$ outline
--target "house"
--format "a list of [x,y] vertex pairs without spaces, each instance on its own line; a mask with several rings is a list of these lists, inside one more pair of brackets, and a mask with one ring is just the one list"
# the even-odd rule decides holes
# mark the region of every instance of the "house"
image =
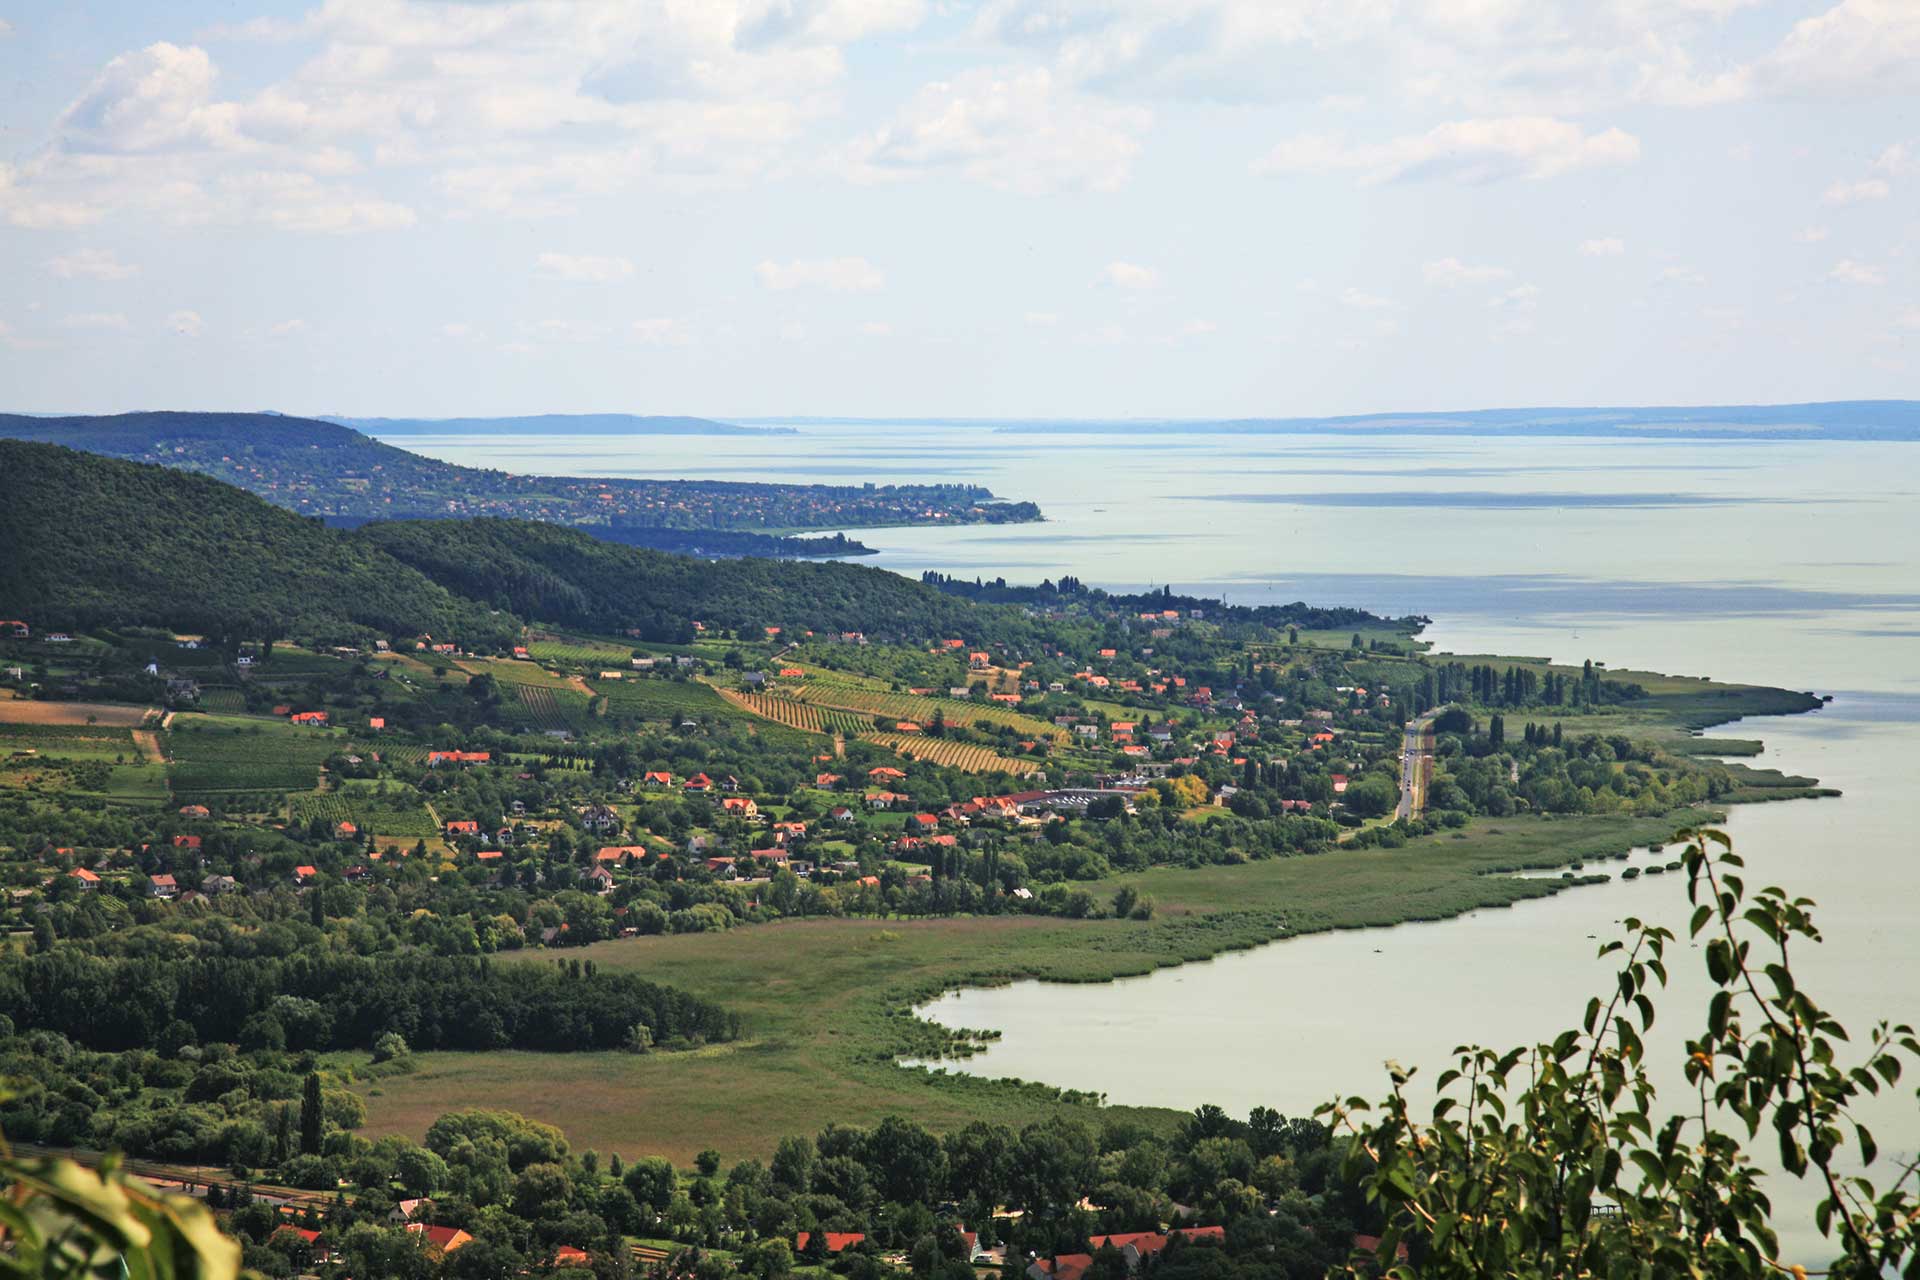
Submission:
[[782,678],[804,678],[806,673],[803,668],[797,667],[783,667],[779,669],[779,676]]
[[878,782],[901,781],[906,778],[906,774],[901,770],[888,766],[880,766],[869,770],[867,775],[870,781]]
[[296,884],[304,886],[317,876],[317,868],[310,865],[297,865],[293,871],[293,877]]
[[973,670],[985,670],[991,666],[991,657],[987,652],[979,651],[969,653],[969,667]]
[[474,856],[480,863],[487,863],[499,861],[504,858],[504,852],[499,850],[482,850],[476,852]]
[[1157,1232],[1135,1232],[1092,1236],[1089,1243],[1096,1250],[1110,1246],[1120,1252],[1130,1272],[1139,1271],[1143,1263],[1156,1261],[1174,1239],[1189,1243],[1223,1244],[1225,1237],[1224,1227],[1177,1228],[1164,1234]]
[[1349,782],[1348,776],[1343,774],[1331,774],[1330,779],[1334,794],[1344,794],[1348,788]]
[[730,856],[715,856],[705,859],[704,868],[718,879],[731,881],[738,878],[734,858]]
[[560,1245],[556,1251],[551,1265],[555,1268],[589,1269],[591,1260],[587,1251],[571,1245]]
[[751,819],[758,815],[758,805],[749,797],[730,797],[721,799],[721,811],[729,816]]
[[[824,1232],[825,1251],[830,1255],[838,1254],[863,1242],[867,1237],[862,1233],[846,1233]],[[803,1253],[807,1250],[811,1236],[811,1232],[798,1232],[794,1239],[794,1249],[797,1255]]]
[[889,791],[882,791],[868,794],[865,799],[869,808],[876,811],[890,810],[901,804],[911,803],[911,797]]
[[451,820],[445,823],[445,835],[450,839],[465,835],[479,835],[479,825],[477,820]]
[[690,777],[682,786],[683,792],[698,794],[705,794],[711,792],[714,788],[713,780],[703,772]]
[[404,1224],[431,1214],[435,1206],[431,1199],[421,1198],[411,1198],[398,1201],[388,1215],[388,1220],[396,1225]]
[[[1363,1234],[1355,1234],[1352,1238],[1353,1261],[1363,1267],[1378,1265],[1378,1251],[1381,1245],[1381,1237]],[[1399,1241],[1394,1251],[1396,1264],[1403,1264],[1409,1261],[1409,1250],[1405,1241]]]
[[328,722],[328,713],[323,711],[296,712],[289,717],[291,724],[315,727],[324,727]]
[[1057,1254],[1051,1258],[1037,1258],[1026,1270],[1027,1280],[1080,1280],[1092,1265],[1092,1254],[1077,1253],[1073,1254]]
[[908,820],[907,825],[909,830],[925,833],[935,831],[938,826],[938,819],[935,815],[927,813],[919,813],[911,816]]
[[91,890],[97,888],[101,878],[97,874],[86,868],[76,868],[68,873],[70,877],[78,881],[83,890]]
[[186,849],[195,852],[200,851],[202,846],[202,837],[198,835],[174,835],[171,842],[174,848]]
[[385,717],[369,717],[368,726],[370,730],[383,730],[387,727]]
[[588,890],[602,896],[610,894],[614,886],[614,876],[603,866],[595,866],[584,878]]
[[22,639],[30,638],[31,633],[29,625],[25,621],[11,620],[0,621],[0,631],[5,631],[11,638]]
[[430,1225],[415,1222],[407,1224],[406,1231],[422,1236],[424,1246],[428,1252],[443,1255],[453,1253],[474,1238],[467,1232],[457,1228]]
[[581,813],[582,826],[587,830],[599,834],[618,831],[622,824],[619,814],[612,807],[602,804],[593,804],[584,808]]
[[853,822],[857,816],[849,806],[839,805],[829,810],[828,821],[838,825],[845,825]]
[[630,859],[644,859],[649,851],[643,846],[633,845],[602,847],[595,852],[595,863],[601,865],[616,865]]
[[218,874],[205,877],[200,890],[205,894],[210,895],[217,895],[235,891],[239,888],[238,882],[231,876]]
[[673,784],[673,775],[667,771],[648,771],[643,776],[643,785],[649,788],[671,788]]
[[816,775],[815,784],[817,789],[830,790],[844,780],[843,776],[835,773],[821,773]]
[[491,752],[439,751],[429,752],[427,762],[430,769],[444,763],[470,765],[490,762]]
[[289,1235],[296,1236],[312,1249],[312,1260],[316,1263],[326,1263],[332,1261],[332,1255],[328,1248],[319,1244],[321,1232],[316,1229],[304,1228],[289,1224],[283,1224],[274,1231],[273,1236]]
[[178,812],[184,817],[204,819],[210,817],[210,811],[207,806],[196,804],[189,804],[180,808]]
[[334,838],[340,840],[345,840],[357,838],[359,834],[359,830],[356,824],[351,821],[344,820],[336,824],[334,831]]

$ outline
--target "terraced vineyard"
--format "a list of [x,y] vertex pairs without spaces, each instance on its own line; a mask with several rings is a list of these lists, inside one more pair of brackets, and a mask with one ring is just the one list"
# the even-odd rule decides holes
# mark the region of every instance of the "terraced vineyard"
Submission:
[[537,662],[550,662],[589,665],[627,664],[632,654],[632,647],[623,647],[613,643],[552,636],[537,636],[527,643],[528,655]]
[[289,796],[289,817],[293,822],[305,825],[317,819],[323,820],[331,826],[344,821],[357,821],[343,797],[337,793],[314,793]]
[[573,731],[585,711],[585,698],[577,693],[530,685],[513,685],[518,699],[527,712],[532,726],[542,732],[566,730]]
[[909,720],[926,725],[937,712],[951,723],[971,725],[980,720],[1010,728],[1026,736],[1062,744],[1068,735],[1052,724],[996,704],[964,702],[877,691],[834,683],[815,681],[792,688],[790,696],[797,700],[823,707],[898,720]]
[[245,712],[245,702],[241,689],[230,687],[203,687],[198,702],[199,709],[219,713],[238,714]]
[[1039,769],[1038,763],[1002,756],[986,747],[938,738],[929,738],[897,734],[872,733],[863,735],[864,739],[886,747],[912,760],[925,761],[971,773],[987,773],[1000,772],[1021,776]]
[[387,837],[424,838],[438,835],[438,829],[427,809],[411,789],[384,795],[370,790],[350,789],[336,792],[295,795],[289,801],[290,818],[296,823],[305,824],[318,817],[332,826],[344,821],[352,821],[361,832]]
[[815,734],[826,732],[826,714],[818,707],[775,695],[740,692],[722,689],[719,695],[729,702],[755,715],[798,730]]
[[536,663],[520,660],[509,661],[503,660],[496,661],[469,659],[459,661],[455,665],[472,676],[487,675],[502,684],[559,689],[573,689],[572,678],[551,672]]

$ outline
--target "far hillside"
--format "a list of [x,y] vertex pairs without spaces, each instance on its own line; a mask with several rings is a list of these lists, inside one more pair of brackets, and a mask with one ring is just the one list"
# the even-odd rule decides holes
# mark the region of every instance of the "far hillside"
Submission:
[[[587,530],[620,542],[688,550],[687,532],[838,529],[925,524],[1011,523],[1040,519],[1039,509],[1030,502],[998,502],[989,490],[975,485],[786,485],[695,480],[525,476],[456,465],[402,450],[338,423],[263,413],[144,412],[111,416],[39,417],[0,414],[0,438],[43,442],[202,474],[248,490],[283,508],[344,525],[391,519],[491,516],[548,522]],[[765,534],[704,549],[720,554],[807,555],[857,553],[865,548],[824,546]]]
[[648,436],[671,435],[729,435],[758,436],[798,434],[793,428],[742,426],[695,417],[599,413],[591,414],[552,414],[494,417],[403,418],[384,417],[360,418],[322,414],[323,421],[345,425],[378,436],[452,434],[583,435]]

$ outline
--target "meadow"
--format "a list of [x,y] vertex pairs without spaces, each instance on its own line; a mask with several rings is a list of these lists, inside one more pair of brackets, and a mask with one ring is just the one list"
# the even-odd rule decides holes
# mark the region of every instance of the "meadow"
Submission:
[[[504,955],[502,963],[549,963],[563,957],[642,974],[724,1003],[744,1016],[749,1032],[741,1042],[670,1055],[490,1053],[422,1055],[417,1074],[384,1079],[368,1097],[370,1134],[420,1134],[453,1095],[468,1106],[509,1108],[561,1126],[577,1144],[628,1155],[658,1153],[682,1162],[709,1145],[730,1158],[768,1155],[780,1136],[816,1130],[821,1116],[860,1125],[897,1113],[944,1131],[978,1119],[1021,1124],[1056,1113],[1095,1117],[1094,1104],[1039,1084],[988,1080],[898,1065],[900,1058],[934,1058],[953,1043],[947,1032],[913,1016],[913,1007],[943,990],[1032,978],[1071,982],[1106,981],[1315,931],[1438,919],[1560,892],[1570,881],[1496,874],[1597,859],[1657,840],[1710,815],[1690,811],[1649,819],[1589,818],[1484,820],[1392,850],[1338,849],[1324,854],[1194,870],[1161,868],[1082,886],[1104,899],[1126,884],[1157,902],[1151,921],[1008,916],[919,919],[808,919],[709,933],[622,939],[575,950]],[[1096,1113],[1167,1129],[1179,1121],[1173,1112],[1117,1107]]]

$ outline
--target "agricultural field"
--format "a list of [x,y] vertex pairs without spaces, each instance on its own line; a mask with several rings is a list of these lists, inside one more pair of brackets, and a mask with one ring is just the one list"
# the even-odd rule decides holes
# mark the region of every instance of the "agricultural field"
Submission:
[[551,672],[536,663],[519,660],[462,659],[453,664],[470,676],[487,675],[502,684],[547,688],[558,690],[576,688],[573,677]]
[[209,712],[227,714],[240,714],[246,710],[243,692],[235,687],[203,687],[198,703],[199,709]]
[[577,732],[586,717],[586,697],[571,690],[562,690],[530,685],[514,685],[513,689],[531,727],[540,732],[559,731]]
[[313,790],[320,766],[327,756],[345,745],[344,737],[336,731],[293,727],[276,720],[194,714],[177,716],[165,740],[169,779],[176,795],[215,795],[240,792],[297,792]]
[[160,802],[167,798],[166,767],[150,759],[134,736],[137,731],[123,726],[47,725],[0,722],[0,786],[101,796],[111,802]]
[[151,708],[115,703],[34,701],[14,699],[0,700],[0,724],[59,726],[63,725],[86,726],[137,727],[159,712]]
[[411,787],[391,788],[383,794],[374,785],[350,783],[342,790],[291,796],[289,806],[290,816],[294,822],[305,824],[317,817],[331,824],[351,820],[362,832],[379,836],[412,839],[436,837],[440,828],[418,794]]
[[822,682],[811,682],[792,689],[792,698],[817,705],[872,716],[928,724],[937,713],[950,723],[969,725],[982,721],[1009,728],[1029,737],[1063,744],[1068,736],[1054,725],[997,704],[968,702],[873,691]]
[[971,773],[1005,772],[1019,776],[1041,768],[1039,762],[1002,756],[987,747],[945,739],[901,734],[871,733],[862,735],[863,740],[874,742],[910,759],[929,762]]
[[825,713],[818,707],[779,696],[754,693],[745,693],[722,689],[719,694],[729,702],[752,714],[799,731],[818,734],[828,732]]
[[596,693],[607,698],[607,717],[617,721],[660,720],[732,714],[732,708],[711,686],[695,682],[670,680],[656,677],[630,677],[617,681],[597,681],[592,686]]
[[603,666],[615,664],[623,667],[628,666],[634,646],[617,644],[611,641],[597,641],[578,638],[541,635],[531,639],[526,646],[532,659],[539,663],[560,663]]

